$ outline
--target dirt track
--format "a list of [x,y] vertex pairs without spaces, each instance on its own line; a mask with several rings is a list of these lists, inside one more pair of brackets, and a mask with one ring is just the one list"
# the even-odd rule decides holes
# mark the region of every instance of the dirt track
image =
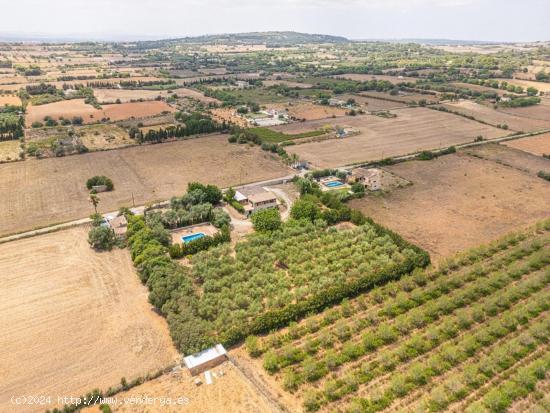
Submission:
[[3,278],[3,292],[0,307],[1,320],[0,345],[0,412],[43,412],[53,405],[17,408],[9,403],[11,395],[51,395],[56,401],[58,395],[78,396],[95,388],[105,389],[119,384],[122,377],[131,379],[157,370],[172,364],[178,355],[171,342],[165,320],[154,312],[147,301],[147,290],[140,284],[126,249],[96,254],[86,242],[87,227],[80,227],[0,245],[0,272]]
[[2,218],[0,225],[0,235],[24,231],[39,227],[89,216],[93,212],[85,186],[86,180],[95,175],[107,175],[114,181],[116,191],[100,194],[100,211],[106,212],[115,210],[122,206],[132,206],[132,194],[136,205],[141,205],[154,200],[161,200],[185,193],[187,182],[198,181],[225,186],[257,181],[288,175],[290,171],[273,156],[256,147],[227,143],[227,135],[216,135],[191,140],[80,155],[0,165],[0,214]]

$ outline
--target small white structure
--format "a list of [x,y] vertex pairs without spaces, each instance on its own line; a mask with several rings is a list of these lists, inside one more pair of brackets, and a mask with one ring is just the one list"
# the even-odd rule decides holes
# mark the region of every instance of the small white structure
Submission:
[[192,355],[184,357],[184,362],[193,377],[224,362],[228,359],[227,353],[223,345],[217,344],[216,346]]
[[236,87],[239,89],[245,89],[250,86],[250,83],[247,81],[237,80],[235,83]]
[[336,98],[332,98],[328,99],[329,106],[343,106],[347,103],[345,101]]
[[381,170],[376,168],[363,168],[356,168],[351,172],[350,181],[353,182],[361,182],[368,190],[375,191],[381,189]]

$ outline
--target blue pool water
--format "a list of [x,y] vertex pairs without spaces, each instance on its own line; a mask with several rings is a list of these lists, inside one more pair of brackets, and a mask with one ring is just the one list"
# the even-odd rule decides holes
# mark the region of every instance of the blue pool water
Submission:
[[324,184],[324,185],[331,188],[343,186],[344,184],[342,182],[338,181],[331,181]]
[[205,234],[201,232],[197,233],[194,233],[189,235],[183,236],[181,238],[184,243],[187,243],[201,238],[205,237]]

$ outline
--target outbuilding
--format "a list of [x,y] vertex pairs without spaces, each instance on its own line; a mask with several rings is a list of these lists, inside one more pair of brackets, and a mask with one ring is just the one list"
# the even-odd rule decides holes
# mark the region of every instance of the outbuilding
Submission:
[[184,363],[189,370],[192,376],[195,376],[215,367],[224,362],[228,359],[227,353],[223,345],[217,344],[216,346],[192,355],[184,357]]

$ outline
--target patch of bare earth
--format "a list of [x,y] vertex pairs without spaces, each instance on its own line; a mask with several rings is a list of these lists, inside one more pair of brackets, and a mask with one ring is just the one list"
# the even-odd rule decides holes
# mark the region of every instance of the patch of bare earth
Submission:
[[428,250],[435,260],[495,239],[509,232],[523,227],[550,216],[550,184],[528,173],[490,161],[460,153],[441,157],[431,161],[411,161],[385,168],[413,183],[412,185],[392,191],[381,196],[368,196],[363,199],[352,201],[351,206],[359,209],[379,223],[385,225]]
[[534,155],[540,156],[545,155],[550,155],[550,133],[546,133],[539,135],[513,140],[503,142],[502,144],[506,146],[524,151]]
[[[210,370],[211,374],[215,374],[212,380],[212,384],[206,384],[204,374],[197,377],[203,382],[199,387],[194,383],[195,377],[191,377],[186,369],[172,372],[156,379],[145,383],[126,392],[118,394],[117,398],[122,401],[120,406],[110,405],[113,412],[122,413],[163,413],[167,412],[190,413],[215,413],[228,412],[251,413],[272,413],[276,412],[269,403],[242,375],[232,363],[226,362],[221,365]],[[147,398],[158,398],[149,404],[132,404],[128,401],[132,399],[143,400]],[[100,412],[98,407],[83,409],[83,413],[93,413]],[[171,405],[162,405],[168,398],[176,403]]]
[[280,162],[277,157],[258,148],[227,143],[227,135],[213,135],[194,139],[165,143],[157,145],[147,145],[111,151],[105,151],[65,157],[26,161],[0,165],[0,214],[2,218],[0,225],[0,235],[4,235],[89,216],[93,211],[85,185],[86,180],[95,175],[106,175],[114,181],[115,191],[100,194],[99,211],[104,212],[113,211],[122,206],[141,205],[154,200],[163,200],[184,193],[188,182],[198,181],[215,184],[224,187],[275,178],[289,175],[291,171]]
[[[165,320],[154,312],[147,300],[147,290],[140,282],[134,269],[127,250],[116,249],[110,252],[96,253],[87,244],[87,226],[67,230],[6,243],[0,245],[0,273],[3,279],[2,299],[0,306],[2,325],[0,334],[0,412],[42,412],[57,405],[57,396],[78,396],[95,388],[105,389],[119,384],[122,377],[130,379],[156,371],[172,364],[179,357],[170,339]],[[12,395],[51,395],[53,404],[45,406],[36,405],[14,406],[8,401]]]
[[287,133],[298,133],[317,128],[325,124],[344,126],[350,126],[356,128],[361,133],[347,138],[302,144],[287,147],[287,152],[297,154],[300,158],[308,161],[318,168],[334,167],[404,155],[424,150],[432,150],[469,142],[473,142],[477,135],[482,135],[487,138],[493,138],[506,135],[508,132],[458,116],[425,108],[405,108],[391,111],[398,116],[394,118],[385,118],[369,115],[342,118],[333,120],[329,119],[318,122],[293,124],[272,128]]

